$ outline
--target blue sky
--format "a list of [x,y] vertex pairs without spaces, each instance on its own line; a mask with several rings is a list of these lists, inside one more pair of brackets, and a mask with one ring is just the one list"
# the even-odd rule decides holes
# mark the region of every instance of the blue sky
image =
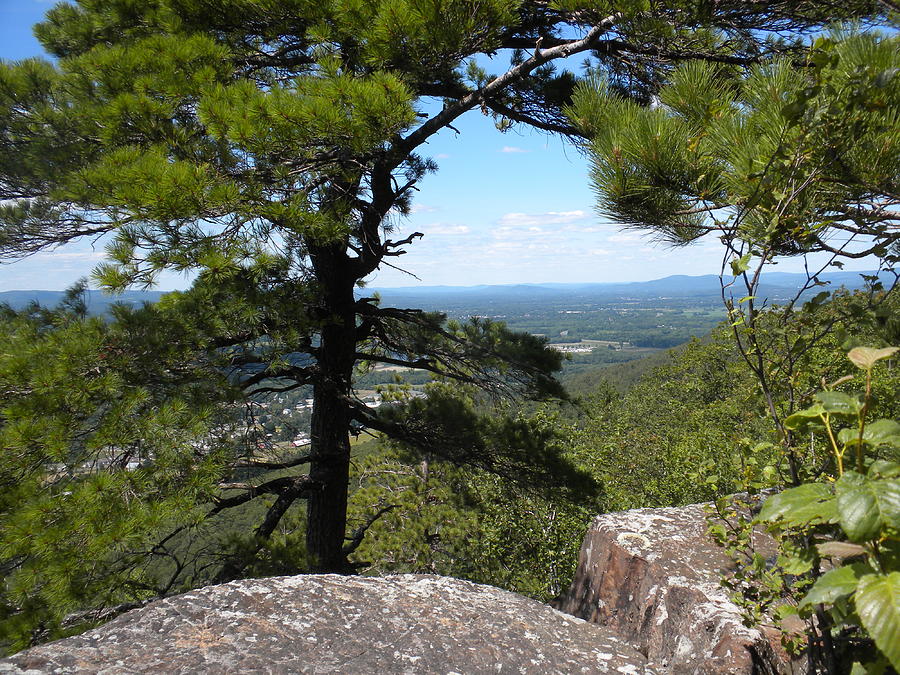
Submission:
[[[556,137],[524,129],[499,134],[490,118],[475,110],[454,123],[459,133],[446,128],[421,151],[436,160],[440,170],[422,181],[410,217],[396,220],[395,240],[417,230],[426,236],[408,248],[407,254],[392,261],[415,276],[387,267],[368,281],[375,286],[506,284],[552,282],[602,282],[650,280],[673,274],[699,275],[720,272],[721,247],[715,238],[676,250],[653,244],[636,232],[623,232],[595,215],[587,175],[587,161],[572,147]],[[0,290],[27,289],[62,289],[90,271],[103,257],[103,242],[82,241],[11,264],[0,265]],[[50,0],[0,0],[0,59],[12,60],[43,54],[30,29],[54,3]],[[161,279],[160,290],[186,287],[188,279],[173,275]],[[802,262],[793,259],[778,266],[781,271],[802,271]],[[872,263],[858,262],[854,269],[871,269]]]

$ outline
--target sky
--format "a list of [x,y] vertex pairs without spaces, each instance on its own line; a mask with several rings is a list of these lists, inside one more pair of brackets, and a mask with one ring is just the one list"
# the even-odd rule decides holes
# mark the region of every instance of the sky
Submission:
[[[621,230],[594,213],[586,159],[576,149],[557,137],[522,128],[500,134],[490,119],[474,109],[454,123],[456,130],[445,129],[420,151],[437,162],[440,170],[421,181],[410,217],[395,219],[392,239],[399,240],[416,231],[426,235],[407,248],[408,254],[391,260],[401,270],[385,267],[368,280],[370,287],[540,283],[644,281],[675,274],[719,274],[723,247],[714,237],[684,248],[671,249],[653,242],[639,232]],[[61,290],[91,271],[103,258],[103,241],[83,240],[9,264],[0,264],[0,291],[22,289]],[[53,0],[0,0],[0,59],[11,60],[43,55],[43,51],[30,29],[53,4]],[[160,291],[187,287],[190,279],[172,274],[160,279]],[[800,260],[782,261],[779,271],[803,271]],[[848,264],[846,269],[872,269],[872,263],[866,260]]]

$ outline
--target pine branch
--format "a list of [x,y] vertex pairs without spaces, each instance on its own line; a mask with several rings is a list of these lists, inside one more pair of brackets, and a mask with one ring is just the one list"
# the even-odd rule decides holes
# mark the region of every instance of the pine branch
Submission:
[[[262,468],[270,470],[279,470],[296,467],[311,462],[312,456],[307,454],[298,456],[289,460],[282,462],[252,461],[243,462],[235,464],[233,468]],[[233,487],[229,485],[228,488]]]
[[348,556],[355,552],[361,544],[364,539],[366,532],[384,515],[394,509],[401,506],[398,504],[389,504],[379,509],[376,513],[372,514],[367,518],[365,523],[356,529],[343,549],[344,556]]
[[382,244],[382,255],[391,256],[398,256],[406,253],[404,250],[397,251],[392,249],[411,244],[415,239],[424,237],[424,234],[420,232],[414,232],[402,240],[397,241],[387,240]]
[[[295,366],[285,366],[271,369],[268,368],[240,380],[239,385],[245,390],[267,379],[274,379],[287,378],[292,379],[297,386],[301,386],[313,382],[318,372],[318,368],[314,366],[301,367]],[[236,368],[233,373],[240,370]],[[292,389],[294,385],[290,385]]]
[[671,50],[654,45],[639,45],[619,39],[603,40],[594,50],[599,54],[609,57],[616,55],[626,59],[629,54],[652,57],[656,60],[674,62],[696,60],[717,63],[746,66],[762,63],[767,58],[773,56],[775,52],[750,56],[743,56],[724,54],[720,52],[689,51],[683,50]]
[[573,137],[582,136],[583,134],[577,127],[556,122],[541,120],[506,106],[493,99],[489,99],[485,101],[486,107],[499,114],[513,121],[526,124],[532,127],[548,132],[560,134],[567,137]]
[[595,48],[601,36],[605,34],[621,15],[615,14],[600,22],[590,30],[584,38],[543,50],[537,49],[531,57],[494,79],[483,87],[446,106],[442,111],[427,121],[406,137],[395,143],[394,150],[399,157],[405,157],[434,134],[451,123],[464,113],[478,106],[525,77],[540,66],[553,60],[565,58]]
[[226,483],[218,486],[223,489],[235,489],[246,490],[243,494],[215,499],[213,508],[203,516],[208,518],[225,510],[239,506],[248,502],[263,494],[272,494],[280,496],[288,494],[298,497],[312,492],[319,487],[319,483],[304,475],[298,477],[290,476],[277,478],[258,485],[253,485],[245,483]]

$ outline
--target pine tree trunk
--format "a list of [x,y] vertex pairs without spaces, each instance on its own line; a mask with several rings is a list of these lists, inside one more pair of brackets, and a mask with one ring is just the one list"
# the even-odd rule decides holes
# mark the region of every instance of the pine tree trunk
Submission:
[[326,323],[320,335],[318,362],[320,374],[314,388],[311,424],[311,454],[310,479],[318,486],[307,499],[307,546],[313,572],[343,573],[348,571],[343,549],[345,541],[350,452],[349,432],[350,420],[347,398],[351,392],[353,368],[355,364],[356,336],[353,288],[355,279],[341,272],[342,255],[332,251],[318,253],[316,262],[331,267],[330,282],[323,283]]
[[337,403],[331,392],[317,391],[315,395],[311,429],[313,457],[309,476],[318,487],[307,499],[307,547],[311,561],[312,571],[341,573],[347,571],[343,548],[346,527],[347,493],[348,487],[350,448],[346,422],[340,422],[346,415],[346,407]]

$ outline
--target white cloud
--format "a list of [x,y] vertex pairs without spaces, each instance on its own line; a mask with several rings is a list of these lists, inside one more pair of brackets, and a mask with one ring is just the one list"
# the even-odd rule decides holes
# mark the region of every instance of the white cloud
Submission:
[[594,226],[566,225],[562,231],[580,233],[599,233],[607,231],[608,227],[604,226]]
[[557,212],[553,211],[549,212],[533,214],[519,213],[514,212],[503,215],[497,222],[499,225],[515,227],[524,227],[557,224],[567,224],[579,221],[585,219],[589,214],[582,210],[572,210],[574,211]]
[[435,154],[434,159],[447,159],[451,157],[452,156],[446,153],[440,153],[436,155]]
[[452,236],[468,234],[471,231],[470,226],[444,223],[433,223],[422,228],[427,235],[437,235]]
[[505,226],[494,229],[491,233],[494,238],[498,240],[503,240],[507,239],[520,240],[542,234],[541,228],[535,227],[513,227]]
[[436,212],[438,209],[432,206],[423,204],[417,204],[412,205],[409,210],[410,214],[425,213],[429,213]]
[[45,252],[34,255],[34,259],[51,259],[55,261],[74,261],[83,260],[87,261],[94,260],[99,260],[105,257],[104,252]]
[[604,249],[592,249],[590,252],[591,255],[598,256],[605,256],[610,255],[613,253],[611,251]]
[[634,243],[641,242],[646,238],[642,234],[630,232],[625,232],[623,233],[618,233],[607,237],[607,241],[611,242],[626,243]]
[[514,146],[504,146],[499,152],[508,154],[512,153],[514,154],[517,153],[527,153],[531,151],[525,149]]

